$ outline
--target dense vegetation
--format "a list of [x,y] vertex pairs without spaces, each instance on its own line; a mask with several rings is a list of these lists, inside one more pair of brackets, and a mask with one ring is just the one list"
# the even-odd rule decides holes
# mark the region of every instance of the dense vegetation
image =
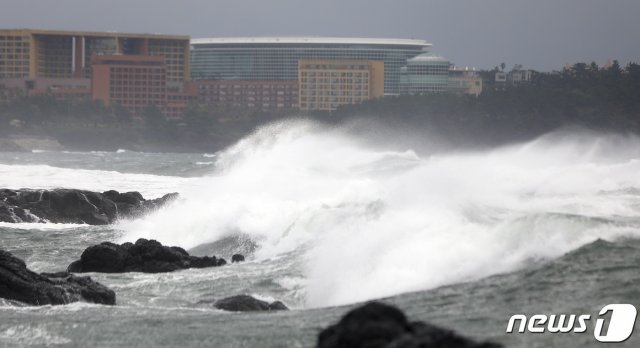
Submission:
[[[534,73],[529,83],[498,85],[492,82],[493,71],[482,72],[485,81],[484,92],[478,97],[445,93],[420,96],[389,97],[343,107],[332,113],[315,113],[305,116],[328,122],[340,123],[353,118],[373,119],[395,127],[405,125],[414,128],[424,127],[455,140],[468,140],[498,143],[514,140],[524,140],[561,127],[574,125],[600,130],[640,133],[640,65],[632,63],[623,68],[615,62],[607,68],[600,68],[595,64],[578,63],[559,72]],[[46,96],[20,98],[0,105],[0,136],[16,133],[53,136],[69,147],[87,149],[139,148],[178,151],[200,150],[207,151],[217,150],[235,141],[261,124],[285,117],[299,116],[299,112],[269,113],[244,109],[216,109],[205,105],[193,104],[189,106],[182,120],[166,120],[157,108],[150,106],[137,118],[132,117],[125,109],[117,105],[106,107],[100,103],[86,100],[76,101],[57,100]]]
[[440,94],[421,96],[404,96],[374,100],[362,104],[343,107],[333,114],[333,118],[340,119],[355,117],[367,117],[393,124],[403,123],[435,129],[440,134],[458,138],[468,138],[488,142],[499,142],[528,139],[555,129],[568,126],[578,126],[597,130],[640,133],[640,65],[632,63],[623,69],[615,61],[610,67],[600,68],[595,64],[578,63],[560,72],[548,73],[534,73],[529,83],[499,85],[491,82],[492,72],[484,72],[486,78],[483,93],[478,97],[464,95]]
[[0,105],[0,137],[15,134],[34,136],[51,136],[67,147],[90,150],[114,150],[119,148],[136,149],[147,151],[214,151],[230,144],[254,129],[258,124],[283,116],[263,113],[258,111],[239,108],[227,109],[218,109],[196,104],[190,105],[186,111],[184,119],[178,120],[166,119],[157,107],[149,106],[143,110],[139,117],[134,117],[124,108],[118,105],[106,107],[101,103],[88,100],[61,100],[48,96],[36,96],[19,98]]

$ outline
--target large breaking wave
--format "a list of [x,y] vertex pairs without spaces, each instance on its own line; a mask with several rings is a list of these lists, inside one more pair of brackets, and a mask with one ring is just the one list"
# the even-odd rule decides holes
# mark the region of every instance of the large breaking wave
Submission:
[[614,136],[551,134],[530,142],[483,151],[419,155],[413,151],[387,150],[398,146],[371,146],[371,141],[360,142],[339,130],[308,122],[285,122],[264,127],[217,156],[217,171],[182,192],[182,198],[174,204],[143,219],[122,224],[126,241],[144,237],[189,248],[240,233],[249,236],[260,245],[254,257],[259,260],[297,251],[304,272],[308,306],[336,305],[461,282],[521,268],[531,262],[556,257],[599,238],[612,239],[638,236],[640,201],[640,140],[634,137]]

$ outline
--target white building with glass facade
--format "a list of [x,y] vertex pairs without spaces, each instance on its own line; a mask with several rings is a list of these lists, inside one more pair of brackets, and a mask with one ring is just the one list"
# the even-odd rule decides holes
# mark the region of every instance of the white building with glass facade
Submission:
[[384,63],[384,95],[396,95],[400,93],[400,72],[409,59],[424,53],[432,45],[423,40],[404,39],[342,38],[315,37],[259,37],[255,38],[211,38],[191,40],[191,77],[196,80],[298,81],[298,64],[300,60],[318,59],[341,60],[380,61]]
[[442,57],[425,53],[418,56],[408,59],[405,66],[401,68],[400,87],[400,94],[408,94],[412,95],[433,93],[446,91],[448,87],[448,83],[450,66],[450,62],[446,59]]
[[[191,76],[197,87],[200,100],[219,106],[236,106],[271,110],[276,109],[334,110],[337,106],[385,96],[408,94],[423,94],[462,90],[450,82],[450,62],[446,59],[429,53],[430,44],[423,40],[408,39],[306,37],[248,37],[244,38],[208,38],[191,40]],[[345,67],[356,61],[361,66],[374,67],[376,78],[367,80],[370,85],[363,87],[348,78],[341,80],[335,76],[352,73],[342,68],[337,70],[325,69],[326,79],[314,79],[302,75],[320,73],[316,71],[302,72],[300,62],[321,61],[323,66]],[[351,98],[359,93],[361,97],[364,89],[370,91],[365,98]]]

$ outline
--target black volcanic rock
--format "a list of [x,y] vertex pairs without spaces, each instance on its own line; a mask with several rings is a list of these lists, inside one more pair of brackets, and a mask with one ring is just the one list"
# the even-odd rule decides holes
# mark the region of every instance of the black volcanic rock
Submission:
[[245,257],[243,255],[239,254],[234,254],[233,256],[232,254],[231,262],[233,263],[237,263],[245,261]]
[[94,281],[89,277],[79,277],[65,272],[57,273],[46,273],[38,274],[29,270],[21,259],[17,258],[8,252],[0,250],[0,297],[33,305],[57,305],[80,301],[102,304],[114,305],[116,297],[114,291]]
[[491,343],[477,343],[461,336],[452,331],[444,329],[422,322],[409,322],[402,311],[392,306],[376,302],[371,302],[348,312],[338,323],[323,330],[318,337],[317,348],[445,348],[499,348],[503,346]]
[[96,272],[111,273],[134,272],[154,273],[171,272],[180,269],[214,267],[222,265],[220,261],[225,261],[214,257],[200,257],[190,256],[183,248],[165,246],[154,240],[139,239],[135,244],[127,243],[120,245],[108,242],[103,243],[89,247],[82,253],[81,258],[68,266],[67,272]]
[[0,201],[0,222],[18,223],[25,222],[39,222],[40,219],[21,208],[9,205],[5,203]]
[[0,189],[0,221],[13,223],[30,222],[79,223],[84,223],[92,225],[102,225],[113,223],[117,218],[139,216],[150,210],[155,209],[177,198],[177,193],[172,193],[153,200],[145,200],[139,192],[132,192],[120,193],[116,191],[107,191],[103,193],[83,190],[67,189],[41,190],[34,190],[24,189],[18,190]]
[[223,310],[240,312],[245,311],[264,311],[289,310],[282,302],[278,301],[271,303],[259,300],[247,295],[238,295],[219,300],[214,304],[215,308]]

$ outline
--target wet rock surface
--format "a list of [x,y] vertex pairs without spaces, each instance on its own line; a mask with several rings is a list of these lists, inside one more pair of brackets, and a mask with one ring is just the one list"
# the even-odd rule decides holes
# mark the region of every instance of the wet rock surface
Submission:
[[459,335],[453,331],[434,326],[423,322],[409,322],[403,312],[392,306],[377,302],[370,302],[349,312],[337,323],[321,331],[318,337],[317,348],[324,348],[442,348],[500,348],[503,346],[493,343],[478,343]]
[[265,311],[288,310],[288,309],[281,301],[275,301],[271,303],[266,302],[247,295],[238,295],[219,300],[214,303],[214,307],[221,310],[238,312],[255,311]]
[[125,243],[120,245],[109,242],[105,242],[88,248],[82,253],[81,258],[68,266],[67,272],[94,272],[113,273],[134,272],[155,273],[170,272],[183,269],[213,267],[220,266],[226,264],[226,259],[206,256],[202,257],[190,256],[183,248],[165,246],[154,240],[139,239],[135,243]]
[[145,199],[139,192],[131,192],[121,193],[111,190],[103,193],[83,190],[67,189],[40,190],[24,189],[16,190],[0,189],[0,222],[18,223],[27,222],[82,223],[93,225],[104,225],[112,223],[119,218],[126,218],[139,216],[149,211],[157,208],[177,198],[177,193],[168,194],[160,198],[149,200]]
[[114,291],[88,277],[79,277],[66,272],[54,273],[44,273],[38,274],[28,269],[24,261],[3,250],[0,250],[0,298],[11,300],[33,305],[58,305],[81,301],[100,304],[114,305],[116,300]]

